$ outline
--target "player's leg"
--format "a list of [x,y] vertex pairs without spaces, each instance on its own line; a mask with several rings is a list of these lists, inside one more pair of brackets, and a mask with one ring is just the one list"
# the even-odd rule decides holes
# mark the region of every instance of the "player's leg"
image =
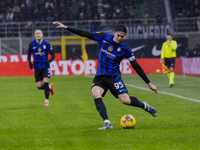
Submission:
[[34,74],[35,78],[35,82],[38,89],[43,90],[44,90],[43,78],[41,70],[35,70]]
[[120,99],[120,101],[124,104],[136,107],[139,107],[150,113],[151,115],[155,116],[157,115],[157,111],[152,107],[146,103],[144,101],[144,103],[137,99],[136,97],[132,96],[129,97],[127,88],[126,87],[122,79],[121,80],[121,76],[116,76],[116,78],[114,80],[114,84],[112,84],[113,81],[110,82],[109,87],[111,92],[115,97]]
[[92,92],[96,108],[102,118],[104,122],[104,126],[98,129],[101,130],[106,129],[113,128],[108,118],[107,111],[102,99],[102,97],[101,97],[104,92],[104,89],[98,86],[93,86],[92,88]]
[[106,87],[104,87],[102,82],[103,82],[99,77],[95,77],[93,81],[93,84],[92,89],[91,89],[95,104],[96,108],[99,113],[99,114],[102,118],[104,122],[104,126],[98,129],[101,129],[99,130],[106,129],[112,128],[112,126],[108,118],[107,111],[102,99],[102,95],[106,93],[107,91]]
[[54,87],[52,85],[52,87],[49,85],[50,75],[50,68],[47,68],[43,70],[43,75],[44,89],[45,98],[45,102],[44,106],[49,106],[49,97],[51,89],[52,88]]
[[149,105],[145,102],[142,102],[136,98],[137,97],[131,96],[129,97],[128,93],[124,93],[117,96],[119,97],[119,98],[122,103],[128,105],[141,108],[143,109],[155,117],[157,116],[157,112],[156,109]]
[[42,81],[37,81],[36,84],[37,88],[41,90],[44,90],[44,85]]
[[170,84],[171,74],[170,66],[171,64],[170,58],[165,58],[165,66],[167,66],[167,67],[170,71],[170,72],[167,73],[168,78],[169,82],[169,86]]
[[174,68],[172,67],[170,67],[170,76],[169,83],[170,87],[173,87],[174,85],[174,75],[175,77]]
[[174,79],[175,75],[174,71],[175,65],[175,58],[171,58],[170,61],[170,71],[169,84],[170,86],[168,87],[173,87],[174,85]]

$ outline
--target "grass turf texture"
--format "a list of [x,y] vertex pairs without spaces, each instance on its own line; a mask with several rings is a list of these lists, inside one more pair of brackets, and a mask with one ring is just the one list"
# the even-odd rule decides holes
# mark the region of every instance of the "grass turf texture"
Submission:
[[[10,77],[0,78],[0,149],[39,149],[43,150],[56,149],[95,149],[99,150],[104,149],[112,150],[121,149],[152,149],[165,150],[176,149],[187,150],[200,149],[200,132],[199,128],[200,122],[199,116],[200,112],[200,103],[186,100],[175,97],[138,89],[127,86],[130,95],[138,97],[141,101],[145,101],[156,108],[159,116],[155,118],[148,113],[139,108],[124,105],[117,99],[116,99],[108,92],[105,98],[103,99],[107,109],[110,120],[114,128],[102,131],[96,130],[104,124],[96,110],[90,88],[92,83],[92,78],[84,76],[52,76],[51,80],[54,84],[55,95],[50,97],[50,107],[44,107],[44,92],[36,88],[33,77]],[[169,89],[167,76],[163,75],[148,75],[152,83],[156,85],[159,91],[172,93],[187,97],[194,98],[200,100],[200,96],[199,91],[200,87],[199,82],[199,77],[181,76],[175,76],[175,86]],[[120,125],[120,118],[126,114],[132,114],[136,119],[136,126],[132,129],[123,129]],[[123,75],[124,82],[130,84],[138,86],[148,87],[137,75]]]

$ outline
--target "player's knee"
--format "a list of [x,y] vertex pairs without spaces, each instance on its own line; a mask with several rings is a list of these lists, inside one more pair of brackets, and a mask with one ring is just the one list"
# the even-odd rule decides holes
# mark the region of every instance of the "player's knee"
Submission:
[[104,90],[96,86],[95,85],[92,89],[92,95],[94,99],[99,98],[101,98],[103,91]]
[[37,86],[38,89],[42,89],[42,85],[41,87],[39,86]]
[[49,89],[49,83],[44,83],[44,87],[45,89]]
[[92,94],[94,99],[99,98],[101,98],[101,95],[97,92],[93,92],[92,90]]
[[128,105],[130,105],[131,102],[129,96],[125,94],[121,94],[123,95],[119,95],[119,98],[122,103]]
[[101,98],[101,94],[99,90],[92,89],[92,94],[94,99],[99,98]]
[[125,99],[121,102],[126,105],[130,105],[130,100]]

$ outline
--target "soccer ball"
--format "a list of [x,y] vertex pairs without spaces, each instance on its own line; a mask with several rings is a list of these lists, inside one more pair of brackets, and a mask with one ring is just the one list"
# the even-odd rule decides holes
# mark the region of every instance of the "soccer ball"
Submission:
[[136,120],[135,119],[132,115],[128,114],[126,115],[125,115],[121,118],[120,123],[121,126],[125,129],[133,128],[136,124]]
[[156,74],[160,74],[160,69],[156,69]]

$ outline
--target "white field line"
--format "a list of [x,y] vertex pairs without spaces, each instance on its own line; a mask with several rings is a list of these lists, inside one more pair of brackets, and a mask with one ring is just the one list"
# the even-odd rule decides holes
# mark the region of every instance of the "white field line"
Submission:
[[[200,103],[200,100],[186,97],[179,95],[174,94],[166,92],[158,91],[158,93],[159,93],[172,96],[180,98],[187,100],[194,101]],[[136,86],[129,84],[125,84],[128,86],[140,89],[150,91],[150,89],[142,87]]]
[[[186,97],[179,95],[174,94],[166,92],[158,91],[158,93],[159,93],[172,96],[187,100],[196,102],[200,103],[200,100]],[[130,84],[126,84],[125,82],[125,85],[139,89],[150,91],[152,91],[148,88],[147,88],[136,86]],[[86,77],[88,77],[92,78],[95,76],[86,75]]]

